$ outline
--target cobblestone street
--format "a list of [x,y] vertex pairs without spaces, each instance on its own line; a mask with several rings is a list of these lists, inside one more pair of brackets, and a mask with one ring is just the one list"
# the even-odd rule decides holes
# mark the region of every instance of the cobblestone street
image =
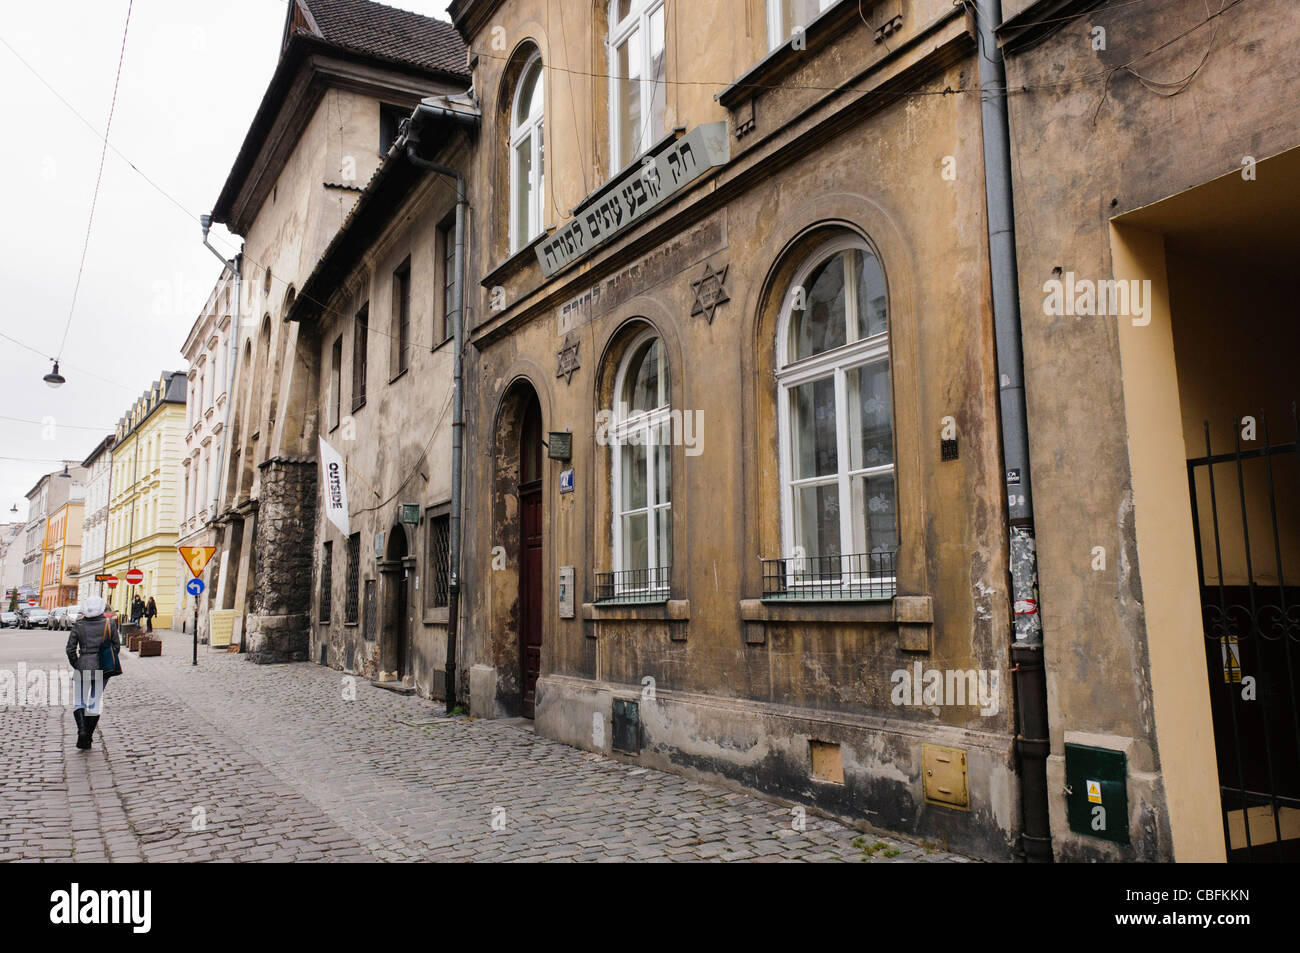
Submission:
[[[679,777],[602,758],[534,735],[528,723],[449,718],[437,703],[390,693],[357,679],[355,701],[344,700],[342,675],[310,663],[260,667],[201,647],[198,668],[191,667],[188,636],[167,632],[162,658],[142,659],[124,652],[125,677],[111,682],[93,751],[78,753],[69,709],[53,705],[0,706],[0,753],[5,767],[0,783],[0,860],[53,861],[548,861],[744,860],[763,861],[965,861],[934,846],[869,834],[808,814],[801,832],[791,808]],[[61,669],[63,633],[0,631],[0,669]]]

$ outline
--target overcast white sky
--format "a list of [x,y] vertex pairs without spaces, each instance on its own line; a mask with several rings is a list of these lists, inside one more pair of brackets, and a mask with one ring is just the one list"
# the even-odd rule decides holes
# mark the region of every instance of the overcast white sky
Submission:
[[[7,184],[0,219],[0,331],[40,353],[0,337],[0,522],[27,517],[26,493],[44,473],[84,458],[160,371],[186,369],[179,350],[221,268],[202,244],[197,215],[211,209],[273,71],[287,6],[285,0],[135,0],[109,142],[189,212],[187,216],[110,149],[107,154],[82,281],[60,367],[68,383],[52,390],[41,381],[60,345],[72,301],[102,141],[1,43],[0,180]],[[5,2],[0,37],[100,132],[107,120],[128,0],[64,0],[58,4]],[[401,0],[388,4],[446,19],[447,0]],[[229,256],[237,245],[218,226],[212,241]],[[51,428],[5,418],[55,422]]]

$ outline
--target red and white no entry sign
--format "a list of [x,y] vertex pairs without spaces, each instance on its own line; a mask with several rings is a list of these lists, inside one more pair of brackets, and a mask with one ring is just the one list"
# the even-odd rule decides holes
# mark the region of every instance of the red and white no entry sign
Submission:
[[108,586],[110,588],[115,588],[118,584],[118,580],[116,576],[108,576],[104,581]]
[[125,577],[126,582],[131,585],[139,585],[143,580],[143,572],[137,568],[131,568],[126,572]]
[[38,600],[28,600],[28,607],[36,607],[38,604]]

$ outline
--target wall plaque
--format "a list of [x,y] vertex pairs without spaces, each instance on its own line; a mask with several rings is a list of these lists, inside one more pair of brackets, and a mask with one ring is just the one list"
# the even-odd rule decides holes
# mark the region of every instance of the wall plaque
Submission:
[[570,223],[535,249],[544,276],[550,277],[562,268],[583,257],[648,215],[657,205],[712,168],[729,162],[730,141],[727,131],[727,122],[723,121],[696,126],[651,161],[628,171],[594,203],[577,211]]

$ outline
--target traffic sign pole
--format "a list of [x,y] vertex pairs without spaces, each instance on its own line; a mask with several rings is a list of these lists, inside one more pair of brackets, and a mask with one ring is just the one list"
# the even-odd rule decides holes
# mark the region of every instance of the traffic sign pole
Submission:
[[191,594],[194,601],[194,620],[192,666],[197,666],[199,597],[203,590],[203,584],[200,577],[206,565],[215,552],[216,547],[200,547],[178,546],[179,555],[191,571],[193,578],[187,589]]

